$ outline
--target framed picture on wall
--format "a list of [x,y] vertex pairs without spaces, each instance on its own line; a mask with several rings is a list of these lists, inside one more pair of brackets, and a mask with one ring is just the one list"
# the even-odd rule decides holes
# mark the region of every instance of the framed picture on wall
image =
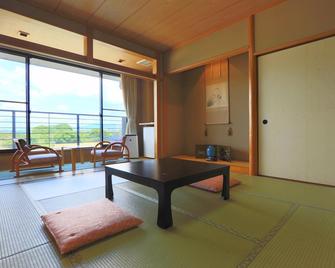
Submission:
[[[210,70],[206,72],[206,124],[230,124],[229,115],[229,97],[228,74],[228,62],[226,61],[224,62],[220,62],[214,65],[214,64],[210,65]],[[218,65],[218,67],[214,66]]]

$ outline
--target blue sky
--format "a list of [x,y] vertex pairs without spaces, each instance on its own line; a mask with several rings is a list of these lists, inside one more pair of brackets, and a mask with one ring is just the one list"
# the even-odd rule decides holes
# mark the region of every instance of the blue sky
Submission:
[[[31,65],[30,74],[30,89],[31,111],[38,111],[95,114],[99,114],[100,105],[99,92],[99,78],[92,76],[34,65]],[[25,101],[25,65],[22,63],[0,59],[0,100],[6,100]],[[122,92],[120,88],[119,81],[116,80],[104,79],[104,102],[111,106],[107,108],[123,109],[123,105]],[[15,105],[7,103],[1,103],[0,109],[11,109],[15,106],[20,110],[22,105]]]

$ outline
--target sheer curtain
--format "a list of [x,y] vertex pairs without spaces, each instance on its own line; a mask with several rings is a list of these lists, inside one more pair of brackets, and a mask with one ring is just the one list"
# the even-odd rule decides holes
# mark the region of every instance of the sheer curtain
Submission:
[[137,134],[137,97],[138,79],[127,75],[122,74],[121,77],[121,87],[123,92],[123,96],[127,117],[128,121],[127,122],[126,130],[126,134]]

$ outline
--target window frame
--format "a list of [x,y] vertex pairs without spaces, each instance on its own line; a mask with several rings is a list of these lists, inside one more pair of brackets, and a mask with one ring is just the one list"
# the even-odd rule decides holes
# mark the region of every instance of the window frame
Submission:
[[[0,52],[12,55],[20,56],[25,58],[25,84],[26,102],[9,101],[5,101],[7,102],[18,103],[26,105],[26,139],[28,144],[31,144],[31,124],[30,120],[32,112],[30,108],[30,60],[33,58],[56,63],[70,66],[84,69],[92,71],[98,72],[100,81],[99,86],[99,96],[100,104],[99,102],[100,109],[99,113],[100,121],[100,137],[102,141],[104,137],[103,111],[105,110],[103,104],[103,76],[105,75],[114,76],[120,78],[121,75],[117,73],[111,72],[97,68],[90,67],[84,66],[80,64],[76,64],[71,62],[67,62],[66,60],[60,60],[46,57],[32,54],[28,53],[20,52],[10,49],[4,48],[0,48]],[[16,151],[16,149],[0,149],[0,153],[11,153]],[[125,111],[124,109],[120,111]]]

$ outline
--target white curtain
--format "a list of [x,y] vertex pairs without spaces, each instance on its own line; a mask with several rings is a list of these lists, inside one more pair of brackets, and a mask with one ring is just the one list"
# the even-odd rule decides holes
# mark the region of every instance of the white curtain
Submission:
[[121,87],[123,92],[123,96],[127,117],[128,121],[127,122],[126,130],[126,134],[137,134],[137,97],[138,79],[135,78],[127,75],[122,74],[121,77]]

